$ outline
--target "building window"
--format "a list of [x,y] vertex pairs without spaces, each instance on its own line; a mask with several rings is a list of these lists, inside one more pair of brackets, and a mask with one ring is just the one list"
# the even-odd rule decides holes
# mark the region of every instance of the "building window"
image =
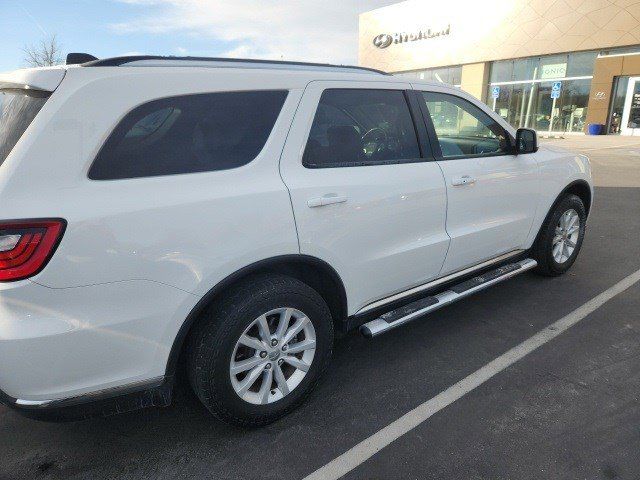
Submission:
[[[586,118],[588,100],[595,60],[599,52],[579,52],[575,53],[492,62],[487,97],[489,105],[508,122],[515,127],[527,127],[545,131],[564,132],[579,132],[583,130]],[[552,92],[554,84],[560,84],[560,92],[554,103]]]
[[635,45],[633,46],[619,47],[615,47],[604,50],[600,52],[599,56],[623,55],[632,54],[636,54],[640,53],[640,46]]
[[[509,84],[500,86],[499,96],[494,103],[495,111],[514,127],[527,127],[543,131],[566,132],[579,132],[583,130],[586,118],[591,79],[579,79],[575,80],[562,80],[560,94],[554,105],[553,99],[551,95],[554,81]],[[490,86],[488,96],[490,99],[493,92],[493,86]]]
[[417,79],[448,84],[460,87],[461,83],[462,66],[454,66],[450,67],[435,68],[405,72],[401,72],[394,74],[397,76],[413,79]]
[[592,51],[540,57],[535,57],[511,60],[497,61],[492,63],[490,78],[490,83],[506,82],[539,80],[580,76],[592,76],[595,62],[599,52]]
[[614,78],[614,82],[612,98],[608,120],[607,129],[607,133],[612,134],[620,134],[622,125],[621,124],[624,107],[629,79],[629,76],[619,76]]

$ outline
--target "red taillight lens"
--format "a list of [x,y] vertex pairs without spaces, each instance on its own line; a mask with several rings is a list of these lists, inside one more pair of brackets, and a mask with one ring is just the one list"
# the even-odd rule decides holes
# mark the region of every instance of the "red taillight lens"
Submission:
[[13,281],[23,279],[34,275],[44,267],[54,252],[63,234],[66,222],[60,219],[49,219],[45,220],[27,220],[0,222],[0,281]]

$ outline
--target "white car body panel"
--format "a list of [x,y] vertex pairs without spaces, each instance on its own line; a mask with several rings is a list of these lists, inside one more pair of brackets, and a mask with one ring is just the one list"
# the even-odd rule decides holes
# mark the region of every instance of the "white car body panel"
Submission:
[[[538,168],[534,155],[500,155],[438,162],[447,182],[448,203],[447,214],[447,231],[451,238],[451,243],[442,272],[445,275],[468,267],[501,254],[526,248],[526,242],[535,216],[539,191]],[[453,179],[469,175],[474,179],[474,183],[458,186],[453,186]]]
[[65,398],[163,376],[166,368],[166,361],[176,333],[172,326],[183,321],[198,300],[196,296],[163,284],[142,280],[118,282],[74,288],[53,289],[26,280],[13,284],[4,284],[0,290],[0,384],[4,392],[16,398],[31,400],[47,400]]
[[52,91],[56,89],[62,81],[68,68],[60,66],[54,66],[52,67],[44,67],[23,69],[5,73],[0,73],[0,88],[22,88],[48,91]]
[[[462,93],[432,84],[409,84],[368,72],[294,68],[236,68],[232,63],[221,68],[142,62],[136,67],[63,67],[20,71],[0,75],[0,85],[28,85],[54,92],[0,167],[0,220],[63,217],[68,225],[61,242],[45,269],[30,279],[0,284],[0,391],[20,400],[36,402],[63,399],[162,377],[177,334],[197,302],[227,277],[254,263],[280,256],[305,254],[324,261],[338,272],[347,293],[348,314],[354,314],[365,305],[425,283],[459,267],[476,264],[507,249],[530,247],[551,205],[566,186],[575,181],[592,182],[586,158],[546,146],[525,158],[501,157],[500,164],[490,164],[490,159],[452,165],[431,161],[382,166],[308,170],[300,162],[321,90],[331,85],[400,89],[421,88]],[[151,100],[170,96],[209,92],[272,89],[290,91],[269,139],[257,158],[242,167],[221,171],[107,181],[90,181],[86,175],[99,150],[119,121],[134,107]],[[477,174],[478,188],[451,193],[448,215],[446,177],[470,170]],[[347,203],[309,209],[307,200],[333,193],[347,196]],[[504,196],[517,208],[509,211]],[[494,115],[512,135],[514,130]],[[510,183],[509,165],[517,183]]]
[[[588,159],[560,148],[544,145],[535,154],[492,156],[438,161],[446,180],[448,196],[447,231],[451,238],[451,244],[441,274],[447,275],[504,253],[525,250],[531,247],[548,212],[562,190],[575,181],[582,180],[591,185],[591,172]],[[425,82],[412,82],[413,89],[446,93],[461,97],[480,108],[498,122],[514,137],[516,132],[505,120],[471,95],[458,89]],[[457,186],[452,185],[452,180],[467,175],[476,181],[469,184]]]
[[[48,267],[33,279],[46,286],[59,288],[137,279],[161,282],[201,296],[223,278],[246,265],[267,257],[298,252],[298,243],[288,193],[278,173],[278,160],[291,118],[301,92],[294,88],[295,80],[282,83],[282,74],[261,74],[259,89],[292,88],[267,144],[255,160],[240,168],[221,171],[108,181],[92,181],[86,178],[89,167],[116,123],[132,108],[147,101],[168,96],[225,90],[231,82],[235,90],[256,89],[255,81],[228,71],[214,72],[209,69],[172,69],[161,76],[153,75],[152,68],[104,68],[107,72],[94,79],[104,69],[70,69],[64,83],[46,104],[31,126],[39,141],[32,145],[18,144],[5,163],[10,163],[13,157],[21,157],[19,168],[29,171],[30,175],[10,174],[2,187],[1,218],[64,217],[69,223],[64,239]],[[126,82],[127,94],[100,95],[119,82]],[[32,191],[50,191],[53,183],[55,202],[42,202]],[[268,236],[269,242],[263,242],[262,235]]]
[[589,185],[591,193],[591,204],[589,208],[593,207],[594,190],[592,180],[592,172],[588,157],[584,155],[571,152],[565,149],[546,144],[541,146],[535,156],[538,163],[540,190],[538,204],[534,221],[525,244],[527,248],[533,245],[541,225],[559,195],[567,186],[577,182],[585,182]]
[[[398,82],[313,82],[308,86],[295,118],[281,161],[282,176],[290,191],[299,235],[301,253],[320,258],[334,267],[344,282],[347,293],[349,314],[353,314],[368,303],[393,293],[424,283],[438,276],[449,244],[449,238],[445,230],[446,193],[442,173],[435,162],[422,162],[385,165],[310,169],[302,166],[302,156],[320,97],[325,88],[371,88],[401,90],[410,88],[409,84]],[[308,200],[334,194],[346,197],[346,202],[317,208],[309,208]]]

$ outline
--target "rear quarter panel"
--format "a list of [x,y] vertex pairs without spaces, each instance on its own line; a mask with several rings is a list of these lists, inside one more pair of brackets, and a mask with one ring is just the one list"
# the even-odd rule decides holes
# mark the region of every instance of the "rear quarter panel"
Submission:
[[[49,287],[62,288],[140,279],[162,283],[201,296],[225,277],[244,266],[268,257],[299,252],[294,220],[287,190],[278,173],[279,158],[304,82],[295,80],[283,81],[283,74],[243,75],[218,69],[171,68],[158,73],[154,68],[101,67],[69,70],[66,78],[36,119],[29,139],[10,155],[15,158],[0,175],[0,218],[63,217],[69,223],[58,250],[44,270],[32,280]],[[107,181],[92,181],[87,178],[87,172],[97,153],[119,120],[135,106],[153,99],[176,95],[222,91],[257,90],[261,89],[286,89],[290,92],[266,145],[256,159],[243,167],[222,171]]]

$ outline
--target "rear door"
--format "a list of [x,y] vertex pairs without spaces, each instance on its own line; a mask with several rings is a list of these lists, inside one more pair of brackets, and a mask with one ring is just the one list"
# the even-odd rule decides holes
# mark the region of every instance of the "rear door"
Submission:
[[290,191],[300,243],[301,253],[323,259],[337,270],[347,289],[350,314],[373,301],[431,280],[439,274],[450,241],[445,230],[446,191],[440,167],[432,160],[423,123],[418,131],[414,122],[420,115],[416,101],[412,111],[408,102],[408,84],[392,82],[312,82],[306,89],[292,126],[281,160],[281,174]]
[[504,254],[524,248],[535,215],[539,189],[538,168],[535,155],[514,155],[511,147],[512,139],[509,133],[477,103],[446,90],[440,91],[418,91],[429,129],[434,139],[434,151],[445,178],[448,196],[447,231],[451,238],[451,243],[442,271],[443,275],[463,269]]

